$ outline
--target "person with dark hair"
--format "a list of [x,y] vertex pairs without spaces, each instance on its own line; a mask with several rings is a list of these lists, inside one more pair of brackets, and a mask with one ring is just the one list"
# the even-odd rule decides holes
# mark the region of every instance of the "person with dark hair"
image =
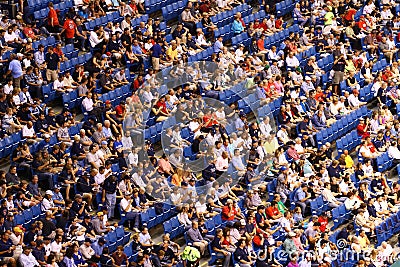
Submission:
[[72,247],[68,247],[66,250],[63,260],[63,261],[66,266],[67,267],[76,266],[74,262],[74,257],[73,259],[74,252],[74,248]]

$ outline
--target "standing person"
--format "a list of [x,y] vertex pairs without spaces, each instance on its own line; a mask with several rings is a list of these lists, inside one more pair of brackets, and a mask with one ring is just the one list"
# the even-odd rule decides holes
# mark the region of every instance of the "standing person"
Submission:
[[346,61],[344,57],[344,54],[341,54],[335,58],[332,69],[334,70],[334,74],[332,83],[333,87],[332,88],[333,93],[339,96],[341,95],[340,83],[344,80],[344,72],[346,64]]
[[151,54],[153,70],[154,70],[156,74],[159,71],[160,67],[160,58],[162,55],[162,49],[163,39],[159,39],[150,49],[151,50]]
[[52,2],[49,2],[48,6],[49,10],[47,20],[48,18],[48,24],[47,28],[50,33],[59,33],[60,31],[60,25],[59,23],[57,11],[54,9],[53,4]]
[[10,57],[10,62],[8,70],[4,76],[2,77],[5,78],[11,74],[13,79],[13,83],[14,89],[21,88],[20,84],[23,77],[23,72],[21,62],[23,55],[23,54],[18,53],[16,54],[11,54]]
[[114,175],[109,177],[104,181],[103,187],[102,202],[106,202],[106,205],[110,220],[114,218],[114,213],[116,202],[117,181],[117,179]]
[[66,14],[66,19],[64,23],[63,28],[60,34],[65,34],[65,41],[66,45],[69,44],[73,44],[75,35],[77,28],[77,26],[74,21],[70,18],[69,14]]
[[48,49],[48,53],[46,54],[45,61],[47,63],[46,78],[49,82],[52,82],[58,79],[58,75],[60,63],[60,61],[59,57],[56,53],[55,54],[52,46],[49,46]]

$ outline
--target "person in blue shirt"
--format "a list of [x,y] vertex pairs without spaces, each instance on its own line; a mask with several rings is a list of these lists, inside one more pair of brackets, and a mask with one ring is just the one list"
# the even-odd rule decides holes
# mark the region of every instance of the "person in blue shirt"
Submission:
[[151,56],[153,68],[156,74],[159,70],[160,68],[160,58],[161,58],[163,54],[162,47],[163,41],[164,40],[160,39],[150,48],[151,54]]
[[11,59],[7,73],[2,77],[5,78],[11,74],[13,78],[13,82],[14,88],[21,88],[20,83],[23,77],[23,72],[21,62],[23,55],[19,53],[17,54],[11,54],[10,57],[10,61]]
[[95,253],[94,257],[100,259],[101,255],[103,254],[103,250],[105,246],[105,242],[106,243],[104,238],[99,238],[96,242],[92,243],[91,246]]
[[239,34],[243,32],[244,30],[244,28],[239,16],[235,15],[235,19],[232,24],[231,29],[234,33],[235,34]]
[[303,183],[300,188],[297,189],[295,193],[294,199],[297,206],[298,205],[302,210],[303,217],[305,215],[306,209],[310,204],[310,196],[307,191],[308,187],[306,183]]
[[17,248],[13,245],[13,244],[10,238],[10,233],[7,231],[3,233],[0,240],[0,257],[2,257],[2,259],[8,263],[10,263],[11,266],[15,266],[17,265],[16,261],[13,257],[14,250]]

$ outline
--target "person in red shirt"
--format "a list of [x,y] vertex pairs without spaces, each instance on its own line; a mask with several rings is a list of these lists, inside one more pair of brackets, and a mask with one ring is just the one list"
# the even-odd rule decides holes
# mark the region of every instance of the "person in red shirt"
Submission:
[[58,55],[59,58],[61,62],[69,60],[68,59],[64,54],[62,50],[61,43],[59,43],[53,48],[53,52]]
[[30,23],[26,23],[26,25],[23,29],[23,32],[26,37],[32,39],[30,40],[35,41],[40,38],[36,35],[35,29],[32,28],[32,24]]
[[346,13],[344,16],[344,19],[348,22],[354,21],[354,15],[355,15],[357,11],[353,8],[350,8]]
[[218,121],[216,119],[215,114],[212,113],[210,109],[208,109],[203,117],[203,123],[205,128],[210,128],[215,125],[218,125]]
[[377,152],[377,150],[373,143],[372,144],[371,137],[369,136],[365,138],[367,143],[367,146],[371,152],[372,154],[373,152],[373,154]]
[[279,212],[278,207],[278,203],[276,201],[272,201],[270,206],[265,210],[266,214],[269,219],[276,220],[280,219],[283,215],[283,214]]
[[136,91],[142,86],[144,82],[143,75],[141,75],[139,74],[136,79],[135,79],[133,83],[133,87],[134,91]]
[[265,17],[259,25],[259,27],[263,29],[264,32],[267,32],[268,30],[267,21],[269,20],[266,18]]
[[328,217],[326,211],[325,213],[324,211],[318,219],[318,223],[319,221],[320,225],[319,229],[321,233],[325,232],[326,229],[328,225]]
[[388,65],[384,71],[382,75],[382,79],[386,82],[387,82],[392,78],[393,74],[393,73]]
[[63,28],[60,34],[65,34],[65,43],[68,44],[73,44],[76,31],[77,27],[74,21],[70,18],[68,14],[66,14],[66,19],[64,23]]
[[357,25],[358,25],[359,28],[362,32],[367,30],[367,26],[364,15],[362,15],[361,14],[360,19]]
[[359,121],[359,123],[357,127],[357,134],[363,138],[363,139],[369,137],[370,135],[370,133],[368,131],[368,126],[365,122],[364,118],[360,118]]
[[48,18],[48,31],[51,33],[59,33],[60,31],[60,25],[59,23],[57,11],[53,8],[53,3],[51,2],[49,2],[48,7],[49,7]]
[[233,203],[233,200],[229,199],[228,199],[225,206],[223,206],[222,211],[222,220],[225,221],[233,221],[238,213]]
[[117,119],[120,121],[124,120],[126,115],[126,108],[125,103],[126,105],[125,101],[121,101],[119,105],[115,108]]

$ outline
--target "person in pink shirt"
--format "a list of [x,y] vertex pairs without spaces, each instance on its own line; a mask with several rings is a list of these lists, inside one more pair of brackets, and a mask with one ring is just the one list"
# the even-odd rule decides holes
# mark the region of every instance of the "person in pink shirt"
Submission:
[[300,159],[300,157],[295,148],[295,143],[292,141],[290,141],[288,145],[289,145],[289,147],[287,151],[287,155],[291,158],[296,162]]
[[166,177],[167,177],[173,174],[174,172],[174,171],[171,164],[170,163],[168,158],[164,153],[161,158],[158,162],[158,172]]

